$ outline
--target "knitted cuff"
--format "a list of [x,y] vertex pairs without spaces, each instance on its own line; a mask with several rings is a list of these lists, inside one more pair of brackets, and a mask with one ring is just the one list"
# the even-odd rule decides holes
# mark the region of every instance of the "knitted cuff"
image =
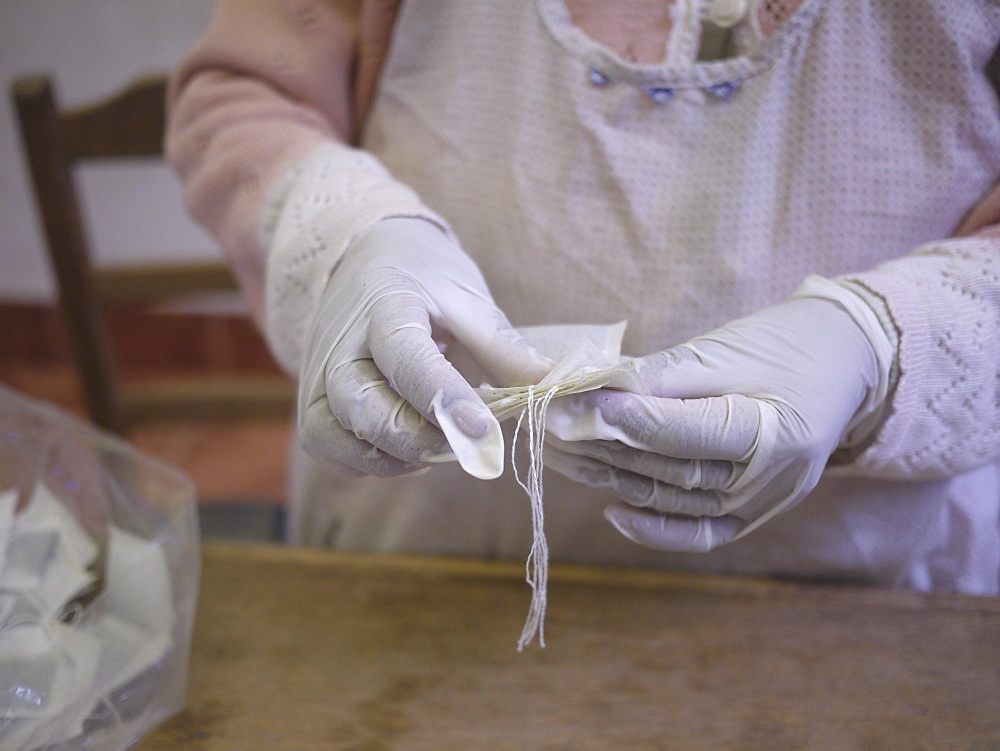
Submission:
[[351,241],[378,221],[392,217],[411,217],[431,221],[450,236],[450,229],[444,220],[425,206],[411,189],[394,179],[382,164],[368,152],[329,142],[297,165],[280,181],[269,197],[260,223],[259,244],[266,256],[266,333],[271,347],[281,365],[291,374],[297,374],[302,363],[306,336],[327,281]]
[[1000,329],[1000,242],[991,238],[971,237],[927,243],[908,255],[862,273],[849,275],[851,280],[885,301],[899,332],[897,383],[891,397],[891,408],[874,441],[852,460],[853,471],[893,479],[937,479],[975,468],[995,459],[1000,445],[1000,402],[997,379],[1000,345],[996,332]]

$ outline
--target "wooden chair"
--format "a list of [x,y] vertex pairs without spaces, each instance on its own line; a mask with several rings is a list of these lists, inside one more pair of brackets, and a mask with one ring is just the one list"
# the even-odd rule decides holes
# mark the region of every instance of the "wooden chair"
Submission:
[[177,419],[216,419],[290,416],[294,398],[293,387],[289,379],[256,377],[206,377],[146,384],[122,384],[105,315],[111,303],[151,303],[190,293],[237,288],[224,263],[159,266],[96,267],[91,264],[92,255],[74,182],[73,168],[87,160],[161,160],[165,120],[166,81],[163,76],[145,77],[105,100],[86,107],[60,110],[49,77],[31,76],[14,81],[13,94],[52,266],[57,278],[61,307],[67,326],[88,412],[94,423],[122,435],[139,423]]

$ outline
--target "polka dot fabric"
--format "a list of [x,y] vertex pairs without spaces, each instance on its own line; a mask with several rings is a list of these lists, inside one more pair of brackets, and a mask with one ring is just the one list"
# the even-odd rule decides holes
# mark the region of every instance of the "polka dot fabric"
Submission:
[[[985,270],[999,251],[991,243],[939,245],[948,262],[910,255],[918,248],[947,237],[1000,176],[1000,128],[996,91],[984,71],[1000,40],[1000,4],[981,0],[940,3],[933,0],[759,0],[734,32],[732,57],[700,61],[690,40],[677,33],[662,65],[632,66],[575,30],[561,0],[527,3],[408,0],[397,21],[394,45],[365,136],[365,144],[449,222],[463,246],[481,265],[498,302],[516,324],[603,323],[629,319],[624,351],[635,356],[662,349],[785,298],[808,274],[855,277],[884,298],[901,333],[900,376],[887,436],[844,472],[912,479],[942,477],[996,460],[1000,419],[996,380],[1000,349],[979,336],[944,336],[947,331],[998,330],[996,277]],[[700,8],[699,2],[678,0],[677,26]],[[940,278],[946,267],[966,280],[959,286],[918,279]],[[996,481],[971,502],[997,505]],[[936,402],[927,389],[955,382],[951,395]],[[933,402],[944,419],[912,420]],[[726,98],[712,91],[728,85]]]

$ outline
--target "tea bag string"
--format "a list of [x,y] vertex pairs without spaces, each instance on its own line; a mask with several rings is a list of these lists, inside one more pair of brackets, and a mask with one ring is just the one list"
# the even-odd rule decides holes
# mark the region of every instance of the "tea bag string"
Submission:
[[[550,401],[560,390],[559,384],[543,390],[536,386],[527,386],[527,402],[518,419],[514,433],[511,458],[515,479],[528,495],[531,506],[533,541],[526,563],[526,579],[533,592],[528,614],[517,645],[519,652],[534,639],[537,633],[540,646],[544,648],[544,622],[547,600],[548,562],[548,548],[544,528],[543,483],[543,453],[545,438],[545,414]],[[517,451],[518,439],[526,418],[527,426],[528,468],[527,477],[522,480],[517,467]]]

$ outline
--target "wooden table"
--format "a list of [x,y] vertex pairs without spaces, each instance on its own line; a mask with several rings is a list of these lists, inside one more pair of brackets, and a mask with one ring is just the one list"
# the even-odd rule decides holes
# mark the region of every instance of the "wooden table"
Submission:
[[215,543],[205,546],[200,602],[194,637],[188,707],[137,746],[142,750],[298,749],[672,749],[1000,749],[1000,599],[805,586],[756,580],[629,570],[552,567],[545,649],[515,647],[530,599],[522,565],[454,560],[346,555],[316,551]]

